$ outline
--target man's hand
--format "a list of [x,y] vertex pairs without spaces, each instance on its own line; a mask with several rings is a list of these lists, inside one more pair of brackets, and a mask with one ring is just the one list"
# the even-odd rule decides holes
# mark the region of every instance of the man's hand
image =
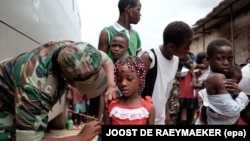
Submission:
[[108,107],[106,107],[110,101],[115,99],[119,98],[119,95],[117,87],[108,87],[107,91],[106,91],[104,99],[106,109]]
[[60,138],[48,137],[44,136],[42,139],[42,141],[92,141],[99,133],[100,135],[101,129],[101,123],[98,121],[93,121],[86,123],[84,127],[82,129],[79,134],[71,136],[68,136]]
[[79,136],[85,141],[90,141],[94,139],[94,137],[96,137],[99,133],[100,135],[101,129],[101,123],[98,121],[93,121],[86,123],[84,127],[82,129],[78,135]]

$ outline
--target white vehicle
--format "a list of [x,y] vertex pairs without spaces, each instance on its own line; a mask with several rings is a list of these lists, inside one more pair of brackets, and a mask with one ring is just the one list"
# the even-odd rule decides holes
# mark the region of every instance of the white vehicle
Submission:
[[[78,6],[75,0],[1,0],[0,3],[0,61],[6,58],[13,57],[24,52],[29,51],[33,48],[37,47],[42,44],[46,43],[50,41],[65,40],[70,40],[81,41],[81,23]],[[61,103],[57,103],[49,114],[49,119],[50,123],[55,123],[53,128],[64,128],[68,113],[68,103],[65,95],[61,98]]]

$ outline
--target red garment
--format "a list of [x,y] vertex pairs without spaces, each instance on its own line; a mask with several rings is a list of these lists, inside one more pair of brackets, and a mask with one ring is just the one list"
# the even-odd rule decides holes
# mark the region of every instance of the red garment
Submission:
[[72,98],[72,104],[74,105],[80,102],[84,101],[83,96],[81,94],[78,90],[79,89],[74,88],[76,87],[69,86],[69,91],[71,92]]
[[186,76],[184,78],[180,78],[179,84],[179,88],[180,92],[179,98],[194,98],[194,90],[192,86],[192,73],[191,75],[190,71],[188,71]]
[[152,100],[150,96],[146,96],[145,99],[141,98],[141,105],[135,106],[130,106],[120,105],[119,102],[120,99],[116,99],[112,101],[111,102],[108,107],[109,116],[112,118],[111,124],[114,125],[145,125],[147,124],[147,120],[149,116],[150,108],[151,108]]
[[247,122],[245,122],[240,116],[239,119],[237,123],[237,125],[248,125]]

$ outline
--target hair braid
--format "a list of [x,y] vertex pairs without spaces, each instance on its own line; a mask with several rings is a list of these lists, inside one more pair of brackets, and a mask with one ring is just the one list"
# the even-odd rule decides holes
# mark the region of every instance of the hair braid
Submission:
[[140,80],[138,93],[139,93],[140,95],[143,90],[145,86],[145,77],[146,75],[145,66],[143,62],[139,57],[133,56],[129,56],[127,57],[123,57],[116,61],[115,66],[115,68],[114,73],[117,74],[117,71],[119,67],[124,65],[127,64],[129,69],[131,69],[132,73],[134,71],[136,71],[137,75],[138,76]]

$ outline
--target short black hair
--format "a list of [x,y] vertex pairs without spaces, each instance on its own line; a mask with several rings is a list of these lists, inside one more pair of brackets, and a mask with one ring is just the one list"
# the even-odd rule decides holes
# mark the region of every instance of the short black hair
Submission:
[[202,62],[204,58],[208,57],[207,56],[207,53],[202,51],[203,52],[198,52],[196,56],[196,62],[197,64],[201,64],[204,62]]
[[207,51],[206,50],[207,54],[207,55],[209,58],[213,56],[215,51],[218,47],[227,46],[231,47],[232,49],[233,47],[232,43],[228,40],[224,38],[218,38],[212,41],[208,44]]
[[228,79],[232,79],[236,74],[239,74],[241,76],[240,80],[242,77],[242,72],[240,68],[236,65],[232,65],[232,66],[230,70],[226,75],[227,80]]
[[167,25],[165,29],[164,28],[163,37],[163,44],[165,45],[169,43],[173,43],[177,48],[188,39],[192,38],[193,36],[193,32],[190,26],[185,23],[181,21],[174,21]]
[[124,12],[125,8],[129,5],[132,7],[136,7],[137,6],[137,2],[140,0],[119,0],[118,7],[120,14]]
[[118,32],[119,33],[116,33],[113,37],[111,41],[116,37],[120,37],[125,39],[128,44],[129,44],[129,40],[127,36],[128,35],[126,35],[122,33]]

